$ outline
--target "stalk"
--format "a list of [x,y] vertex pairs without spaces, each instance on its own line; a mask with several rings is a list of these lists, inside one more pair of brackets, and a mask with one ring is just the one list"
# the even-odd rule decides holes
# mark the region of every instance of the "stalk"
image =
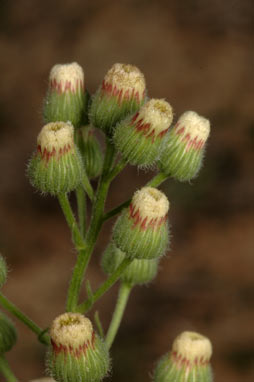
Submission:
[[71,208],[70,203],[68,197],[66,193],[59,193],[58,195],[58,199],[63,212],[68,225],[72,233],[72,236],[74,244],[77,250],[84,249],[85,245],[84,241],[81,234],[77,223]]
[[43,344],[48,344],[49,342],[49,338],[44,335],[42,335],[45,331],[42,329],[32,320],[26,315],[18,308],[6,297],[1,293],[0,294],[0,304],[17,318],[21,321],[36,334],[37,334],[38,338]]
[[82,187],[80,185],[76,190],[76,196],[77,202],[78,214],[79,226],[82,237],[86,236],[85,235],[86,229],[86,195]]
[[128,300],[132,287],[131,285],[124,283],[122,283],[119,289],[118,297],[114,312],[112,318],[106,337],[105,342],[109,350],[114,340],[118,330],[126,307]]
[[104,160],[103,171],[99,183],[92,211],[91,223],[86,236],[85,241],[86,246],[85,249],[79,252],[77,260],[69,286],[66,307],[66,311],[76,311],[80,290],[86,269],[90,260],[91,255],[93,251],[96,241],[98,235],[103,221],[103,214],[105,202],[107,194],[112,178],[113,177],[108,177],[108,174],[114,159],[115,149],[111,142],[108,139],[107,144],[106,152]]
[[18,382],[18,380],[13,373],[7,361],[4,356],[5,355],[0,355],[0,371],[5,378],[6,378],[6,382]]
[[132,261],[132,259],[126,258],[121,262],[121,263],[113,274],[97,289],[91,298],[89,298],[84,302],[78,306],[76,311],[81,313],[85,313],[89,310],[91,309],[92,305],[108,291],[120,277],[121,275]]

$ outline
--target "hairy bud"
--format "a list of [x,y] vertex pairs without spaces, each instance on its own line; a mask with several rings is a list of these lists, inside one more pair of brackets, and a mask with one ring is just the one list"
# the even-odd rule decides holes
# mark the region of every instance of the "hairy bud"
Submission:
[[154,373],[154,382],[190,382],[194,381],[203,382],[212,382],[213,379],[210,364],[210,360],[212,353],[212,346],[210,341],[207,337],[195,332],[184,332],[178,336],[173,343],[172,350],[171,352],[162,357],[157,366]]
[[113,239],[117,247],[125,253],[127,257],[141,259],[150,259],[157,258],[164,254],[169,243],[169,230],[167,220],[167,216],[169,208],[169,202],[167,198],[162,192],[155,188],[149,187],[144,187],[140,190],[136,191],[128,208],[124,210],[116,222],[113,231]]
[[166,174],[170,175],[181,181],[188,181],[195,177],[201,167],[205,149],[205,144],[209,136],[210,130],[210,124],[208,120],[200,116],[196,113],[192,111],[186,111],[179,119],[176,125],[171,129],[169,131],[165,138],[165,146],[159,164],[160,169]]
[[80,183],[82,175],[82,171],[84,171],[80,155],[74,143],[74,131],[73,126],[69,123],[57,122],[47,124],[43,127],[37,139],[37,150],[33,155],[28,166],[28,175],[33,186],[43,192],[53,194],[53,195],[62,192],[68,192],[76,188]]
[[87,103],[87,96],[85,92],[85,87],[84,72],[80,65],[75,62],[70,64],[56,64],[51,70],[49,78],[49,83],[47,95],[44,104],[44,118],[46,123],[59,121],[70,122],[76,127],[80,126]]
[[125,159],[127,161],[134,165],[138,165],[143,166],[152,165],[160,156],[164,141],[163,138],[171,125],[173,118],[172,108],[168,102],[160,99],[151,99],[134,115],[128,117],[117,125],[114,134],[114,143]]
[[[138,285],[146,284],[153,280],[156,277],[158,269],[158,258],[149,260],[143,259],[134,259],[131,263],[122,274],[120,278],[124,282],[128,284],[133,285],[140,284]],[[103,255],[101,264],[103,269],[106,274],[111,275],[117,268],[124,259],[126,255],[118,248],[117,248],[114,242],[111,242],[106,249]]]
[[58,382],[67,382],[72,381],[83,382],[81,381],[91,382],[100,381],[107,373],[109,369],[109,357],[107,349],[105,345],[98,335],[94,331],[90,320],[84,316],[78,313],[64,313],[54,320],[50,329],[51,345],[47,357],[47,365],[50,376]]
[[128,114],[133,113],[138,110],[145,100],[145,81],[144,76],[138,68],[132,65],[116,63],[112,67],[107,73],[101,85],[93,98],[90,110],[90,121],[94,126],[102,129],[106,134],[111,135],[113,127],[121,120],[125,118]]

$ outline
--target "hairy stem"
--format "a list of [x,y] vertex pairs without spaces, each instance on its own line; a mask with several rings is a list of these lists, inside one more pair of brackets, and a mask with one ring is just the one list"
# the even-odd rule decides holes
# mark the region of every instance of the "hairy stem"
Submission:
[[18,308],[6,297],[1,293],[0,294],[0,304],[17,318],[21,321],[36,334],[37,334],[38,338],[43,344],[47,344],[49,343],[49,339],[44,330],[42,329],[33,321],[27,316]]
[[76,190],[76,195],[78,212],[79,226],[82,237],[86,236],[85,235],[86,229],[86,195],[82,186],[78,186],[78,187]]
[[104,207],[107,194],[112,178],[108,176],[114,157],[115,149],[111,142],[108,139],[107,144],[106,152],[104,160],[103,171],[99,183],[95,199],[93,206],[90,226],[87,233],[85,241],[86,245],[85,249],[79,252],[76,264],[73,273],[68,292],[66,310],[69,311],[76,311],[80,290],[84,277],[85,272],[95,245],[96,240],[98,235],[103,221],[102,216],[103,218]]

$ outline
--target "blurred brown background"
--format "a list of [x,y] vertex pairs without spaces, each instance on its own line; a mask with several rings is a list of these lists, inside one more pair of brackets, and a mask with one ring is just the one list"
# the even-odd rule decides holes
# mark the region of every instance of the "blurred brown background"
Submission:
[[[162,186],[171,202],[172,249],[168,257],[163,259],[158,277],[149,287],[135,288],[128,305],[128,309],[116,341],[112,349],[113,366],[112,381],[148,381],[156,360],[169,349],[174,338],[183,330],[195,330],[210,337],[214,347],[213,364],[216,382],[250,382],[254,380],[254,281],[253,178],[254,114],[253,47],[254,9],[252,0],[189,0],[185,1],[119,0],[86,1],[78,0],[54,1],[0,0],[0,162],[1,176],[0,199],[0,250],[8,261],[10,270],[8,283],[4,288],[4,293],[43,327],[47,327],[51,320],[63,311],[70,272],[74,265],[75,255],[68,230],[56,200],[50,197],[42,197],[32,189],[25,175],[26,164],[33,149],[42,124],[41,105],[46,89],[49,70],[54,64],[76,61],[84,67],[89,91],[94,92],[108,69],[116,62],[134,63],[144,72],[150,96],[167,99],[174,107],[176,118],[185,110],[194,110],[210,119],[212,127],[204,168],[192,185],[169,181]],[[19,333],[19,343],[7,356],[21,382],[43,375],[44,348],[24,325],[15,320]],[[107,208],[113,207],[130,196],[153,175],[128,167],[112,186]],[[113,221],[110,221],[101,234],[88,275],[94,288],[105,278],[99,267],[100,255],[107,242]],[[109,323],[117,292],[115,287],[98,305],[105,329]]]

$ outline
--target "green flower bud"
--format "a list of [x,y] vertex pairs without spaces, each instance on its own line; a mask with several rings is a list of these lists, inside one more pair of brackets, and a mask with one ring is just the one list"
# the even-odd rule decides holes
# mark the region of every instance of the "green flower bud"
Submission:
[[87,103],[87,96],[85,92],[84,71],[76,62],[62,65],[60,64],[55,65],[51,70],[49,78],[49,85],[47,95],[44,104],[44,118],[46,123],[59,121],[70,122],[76,127],[80,126]]
[[[153,259],[149,260],[143,259],[134,259],[124,272],[122,274],[120,278],[123,282],[133,285],[138,284],[142,285],[147,283],[151,281],[156,277],[158,269],[158,259]],[[113,241],[108,246],[104,252],[101,265],[103,269],[106,274],[111,275],[117,268],[126,256],[119,248],[118,249]]]
[[17,338],[16,330],[12,322],[4,313],[0,312],[0,354],[2,354],[9,351],[15,345]]
[[212,382],[213,378],[210,364],[209,363],[212,353],[212,346],[210,340],[202,335],[195,332],[184,332],[175,339],[172,347],[172,351],[161,358],[156,367],[154,374],[154,382]]
[[202,164],[202,160],[204,156],[205,144],[208,138],[210,131],[210,124],[208,120],[200,116],[196,113],[192,111],[186,111],[179,119],[176,125],[171,129],[170,129],[165,138],[165,144],[159,164],[160,169],[166,174],[172,176],[181,181],[187,181],[197,176]]
[[43,127],[37,139],[37,150],[33,155],[28,166],[28,175],[33,186],[43,192],[52,194],[53,195],[62,192],[68,192],[76,188],[79,184],[81,180],[83,169],[82,161],[79,153],[74,143],[74,127],[69,123],[57,122],[47,124]]
[[0,253],[0,288],[3,288],[1,287],[5,284],[7,277],[7,267],[6,262],[2,255]]
[[128,117],[117,125],[114,134],[114,142],[117,148],[121,153],[125,160],[134,165],[146,166],[151,165],[160,157],[163,146],[164,140],[163,138],[171,125],[173,118],[172,108],[169,103],[161,99],[151,99],[133,116]]
[[117,247],[123,251],[127,257],[141,259],[151,259],[160,257],[164,254],[169,243],[169,230],[167,221],[167,217],[169,206],[169,202],[166,196],[156,188],[149,187],[145,187],[140,190],[136,191],[132,199],[130,206],[124,210],[116,222],[113,231],[113,239]]
[[85,169],[87,174],[89,178],[94,178],[100,175],[102,170],[103,162],[103,157],[101,148],[99,143],[97,139],[94,134],[94,129],[90,126],[84,126],[76,131],[77,135],[77,144],[82,157]]
[[94,331],[90,320],[84,316],[78,313],[64,313],[55,319],[52,324],[50,331],[51,343],[47,356],[47,367],[50,376],[58,382],[99,382],[108,373],[110,361],[108,351],[105,345],[100,338]]
[[107,73],[101,85],[92,100],[90,111],[90,121],[94,126],[102,129],[105,133],[109,135],[112,133],[112,129],[116,124],[116,123],[125,118],[128,114],[136,112],[145,101],[145,81],[144,76],[140,70],[136,67],[131,65],[115,63]]

